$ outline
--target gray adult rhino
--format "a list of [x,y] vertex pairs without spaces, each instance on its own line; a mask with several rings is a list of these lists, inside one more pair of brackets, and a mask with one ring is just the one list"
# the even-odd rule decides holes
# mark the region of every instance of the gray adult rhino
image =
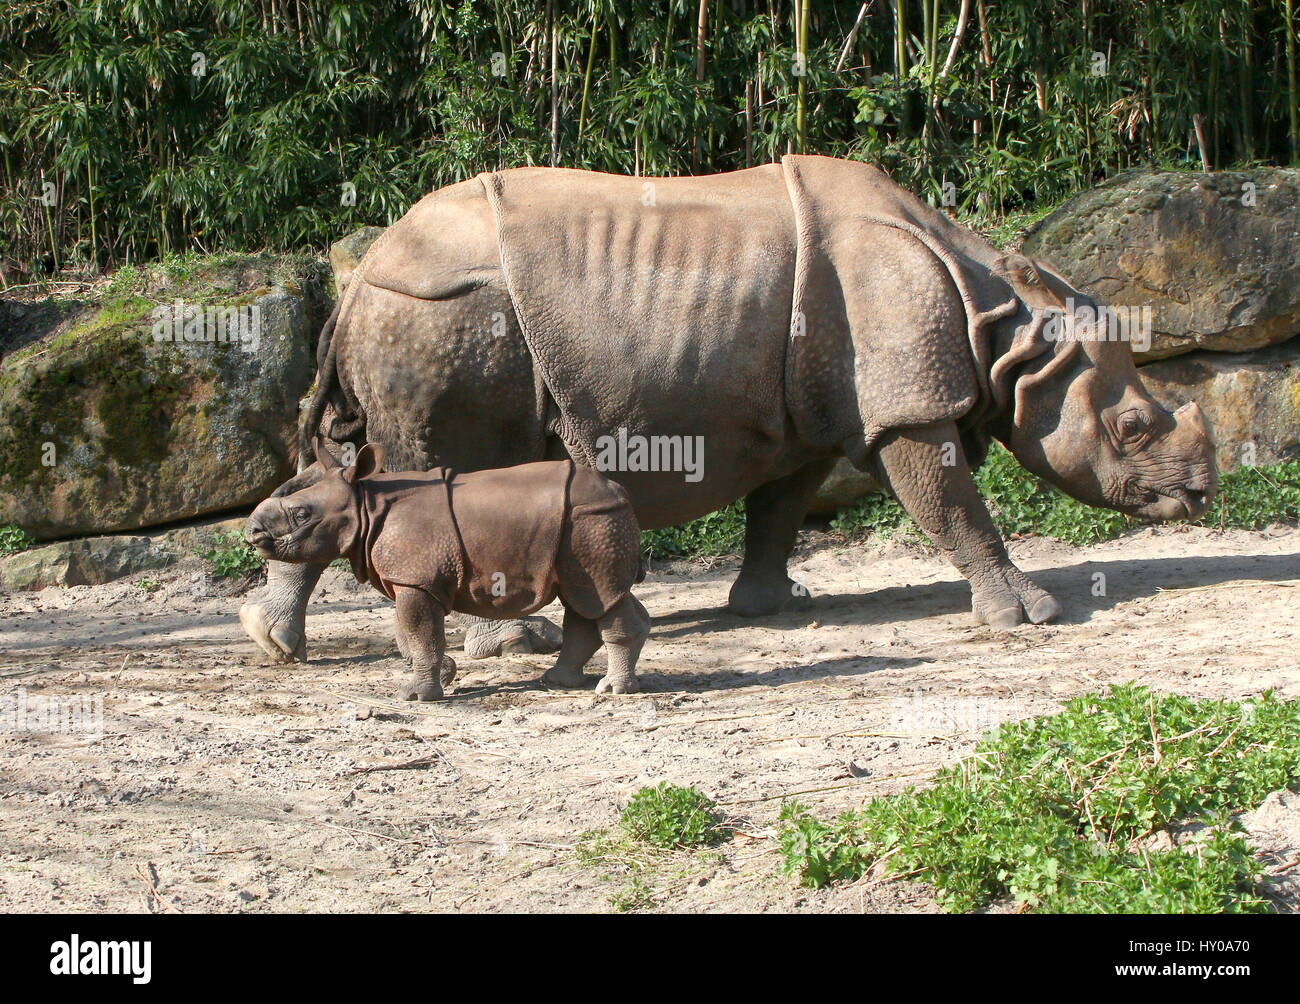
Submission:
[[[1052,619],[1062,607],[1011,563],[971,476],[994,437],[1024,466],[1079,500],[1153,520],[1195,518],[1207,509],[1218,480],[1209,427],[1195,403],[1167,413],[1145,392],[1127,346],[1106,322],[1062,324],[1095,304],[1045,264],[1001,253],[863,163],[790,155],[779,163],[717,176],[646,179],[561,169],[525,168],[484,174],[425,196],[375,243],[358,267],[319,342],[317,390],[302,430],[304,458],[318,426],[335,442],[378,442],[398,468],[475,470],[567,456],[598,469],[613,455],[632,461],[608,472],[626,487],[643,528],[689,521],[745,497],[747,526],[744,562],[730,593],[729,610],[747,616],[775,613],[806,594],[787,577],[786,563],[810,499],[838,456],[876,474],[971,584],[974,616],[997,629]],[[272,563],[266,588],[240,612],[248,634],[274,657],[303,658],[305,608],[321,567]],[[632,453],[608,449],[613,441],[702,446],[702,467],[688,471],[641,469]],[[278,491],[289,493],[323,476],[313,464]]]

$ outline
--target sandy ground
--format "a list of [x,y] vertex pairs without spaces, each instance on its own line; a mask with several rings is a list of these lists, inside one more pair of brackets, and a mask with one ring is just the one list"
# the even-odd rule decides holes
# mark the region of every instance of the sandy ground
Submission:
[[[0,902],[7,911],[605,911],[619,906],[676,911],[928,911],[936,909],[926,886],[882,881],[822,892],[802,890],[780,872],[774,835],[782,798],[793,794],[827,815],[913,783],[967,752],[980,731],[998,722],[1051,711],[1067,697],[1133,679],[1187,695],[1243,698],[1269,688],[1300,698],[1299,529],[1228,533],[1161,527],[1081,551],[1038,538],[1011,542],[1013,557],[1067,606],[1062,623],[999,635],[972,622],[968,587],[939,557],[900,543],[803,545],[791,567],[816,595],[810,611],[747,622],[720,612],[737,563],[654,570],[638,592],[656,621],[640,665],[643,694],[618,698],[544,690],[535,682],[553,656],[465,661],[452,700],[396,715],[359,702],[389,699],[403,668],[391,638],[392,607],[341,571],[330,570],[309,615],[310,663],[274,667],[240,634],[236,594],[192,596],[197,566],[138,576],[161,584],[151,595],[134,582],[0,596],[0,696],[103,698],[103,735],[0,732]],[[741,831],[717,852],[591,863],[574,848],[584,831],[610,826],[634,790],[664,780],[697,786],[720,802]],[[1294,873],[1295,799],[1270,811],[1270,863]]]

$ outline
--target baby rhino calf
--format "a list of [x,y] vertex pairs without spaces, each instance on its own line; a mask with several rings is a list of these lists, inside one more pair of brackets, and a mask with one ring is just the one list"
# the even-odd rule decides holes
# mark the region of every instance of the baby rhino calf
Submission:
[[455,474],[443,468],[427,472],[382,473],[383,449],[369,443],[358,452],[355,466],[344,468],[318,439],[315,453],[327,473],[315,485],[260,503],[248,521],[245,539],[267,558],[294,563],[323,563],[346,556],[359,581],[368,582],[396,603],[398,644],[413,666],[414,678],[399,694],[406,700],[435,701],[455,677],[455,663],[445,655],[444,618],[451,610],[491,618],[518,618],[547,604],[558,595],[564,607],[563,642],[556,665],[542,677],[546,683],[573,688],[584,684],[583,666],[603,643],[608,649],[608,673],[597,683],[597,692],[632,693],[638,689],[634,667],[650,627],[649,615],[630,590],[643,577],[638,523],[622,487],[573,461],[532,463],[512,468]]

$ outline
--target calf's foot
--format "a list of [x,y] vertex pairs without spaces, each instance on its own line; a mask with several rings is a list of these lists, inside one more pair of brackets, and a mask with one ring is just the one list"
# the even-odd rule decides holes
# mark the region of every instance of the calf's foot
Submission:
[[585,687],[589,681],[583,671],[586,664],[603,643],[600,630],[597,624],[566,607],[564,616],[563,643],[555,666],[544,674],[542,679],[545,684],[569,688]]

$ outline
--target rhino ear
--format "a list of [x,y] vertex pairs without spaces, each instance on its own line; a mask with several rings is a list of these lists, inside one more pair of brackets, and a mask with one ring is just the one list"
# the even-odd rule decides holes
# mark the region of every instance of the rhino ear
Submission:
[[991,272],[1008,283],[1017,297],[1030,307],[1038,309],[1047,308],[1066,309],[1066,304],[1055,287],[1056,283],[1049,283],[1036,263],[1023,255],[1012,254],[1002,256],[995,260],[990,267]]
[[382,472],[385,458],[385,451],[383,447],[374,443],[367,443],[357,454],[355,467],[357,479],[367,478]]
[[314,451],[316,459],[326,471],[338,469],[343,466],[329,449],[324,438],[318,434],[314,440]]

